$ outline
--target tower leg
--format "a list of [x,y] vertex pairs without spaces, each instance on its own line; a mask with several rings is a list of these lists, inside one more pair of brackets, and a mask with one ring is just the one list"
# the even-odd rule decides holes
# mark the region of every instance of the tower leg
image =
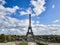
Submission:
[[26,35],[27,41],[34,41],[35,39],[34,40],[34,36],[31,26],[30,28],[29,26],[28,31]]

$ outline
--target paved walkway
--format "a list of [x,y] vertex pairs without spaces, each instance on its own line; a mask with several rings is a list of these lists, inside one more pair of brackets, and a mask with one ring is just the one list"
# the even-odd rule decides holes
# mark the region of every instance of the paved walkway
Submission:
[[48,45],[60,45],[60,43],[48,43]]
[[28,45],[38,45],[34,42],[28,42]]
[[10,42],[6,43],[0,43],[0,45],[15,45],[15,43],[13,42]]
[[[0,43],[0,45],[18,45],[20,43],[18,42],[10,42],[6,43]],[[28,42],[28,45],[38,45],[34,42]],[[60,43],[48,43],[48,45],[60,45]]]

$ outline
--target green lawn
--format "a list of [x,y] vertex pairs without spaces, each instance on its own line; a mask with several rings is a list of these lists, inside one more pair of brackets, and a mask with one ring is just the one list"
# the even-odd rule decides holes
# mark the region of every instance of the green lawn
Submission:
[[27,42],[23,42],[21,43],[19,44],[21,45],[27,45]]

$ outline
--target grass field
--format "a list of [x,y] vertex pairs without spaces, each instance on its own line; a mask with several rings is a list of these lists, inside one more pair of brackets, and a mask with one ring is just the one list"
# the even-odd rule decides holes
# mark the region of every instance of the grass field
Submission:
[[27,42],[21,42],[20,45],[27,45]]

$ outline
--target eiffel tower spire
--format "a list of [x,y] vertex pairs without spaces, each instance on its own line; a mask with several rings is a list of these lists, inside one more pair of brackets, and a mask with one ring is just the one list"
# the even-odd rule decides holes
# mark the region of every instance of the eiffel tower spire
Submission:
[[32,41],[34,39],[34,35],[32,30],[31,21],[31,14],[29,14],[29,25],[28,30],[26,35],[27,39],[27,41],[31,41],[30,40]]
[[31,27],[31,14],[29,14],[29,27]]

